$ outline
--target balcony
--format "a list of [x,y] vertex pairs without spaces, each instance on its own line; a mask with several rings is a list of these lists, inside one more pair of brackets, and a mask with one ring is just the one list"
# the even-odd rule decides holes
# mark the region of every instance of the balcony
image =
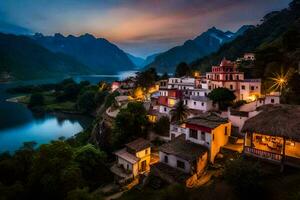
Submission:
[[267,151],[259,149],[253,148],[246,146],[244,148],[244,153],[250,155],[264,159],[269,160],[271,161],[280,163],[282,159],[282,155],[280,154]]

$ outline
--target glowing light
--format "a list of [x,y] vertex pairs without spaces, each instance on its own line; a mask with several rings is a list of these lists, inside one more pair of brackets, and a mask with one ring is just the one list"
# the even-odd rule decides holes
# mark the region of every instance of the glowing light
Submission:
[[133,93],[134,98],[139,99],[144,99],[144,93],[142,88],[140,87],[136,88],[134,91],[134,95]]
[[280,92],[287,86],[289,78],[291,74],[291,71],[290,70],[285,73],[284,73],[282,69],[280,73],[274,73],[274,77],[270,78],[272,80],[273,84],[269,89],[272,91],[272,90],[275,91],[279,90]]

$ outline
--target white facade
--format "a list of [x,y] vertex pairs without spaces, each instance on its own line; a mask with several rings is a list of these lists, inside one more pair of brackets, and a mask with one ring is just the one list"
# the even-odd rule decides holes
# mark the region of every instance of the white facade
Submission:
[[176,88],[180,90],[190,89],[194,89],[196,84],[196,82],[195,78],[187,77],[182,77],[180,78],[169,78],[168,81],[168,89],[174,89]]
[[187,135],[188,129],[183,126],[185,125],[174,124],[170,124],[170,129],[169,140],[170,140],[179,136],[183,134],[186,135]]
[[172,109],[172,108],[167,106],[161,105],[159,105],[159,112],[165,114],[169,114]]
[[192,137],[191,132],[190,134],[191,130],[192,129],[188,129],[186,137],[186,139],[194,143],[202,145],[207,147],[210,148],[211,144],[211,133],[206,132],[197,130],[194,131],[197,131],[197,136],[196,138]]
[[[191,166],[189,162],[185,160],[174,155],[164,153],[164,152],[159,151],[159,155],[160,161],[158,161],[166,164],[169,165],[169,166],[177,169],[182,171],[186,173],[191,173]],[[177,166],[177,161],[180,161],[184,163],[184,168],[181,168]]]

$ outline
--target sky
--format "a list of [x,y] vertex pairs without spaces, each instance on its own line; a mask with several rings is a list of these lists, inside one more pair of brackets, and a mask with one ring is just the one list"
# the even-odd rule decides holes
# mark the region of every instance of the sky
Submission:
[[261,18],[269,12],[282,9],[288,6],[290,0],[0,0],[0,31],[11,29],[21,34],[40,32],[46,35],[51,35],[58,32],[67,35],[71,34],[78,35],[86,33],[90,33],[98,37],[103,37],[116,44],[125,51],[137,56],[145,56],[164,51],[189,39],[193,39],[209,28],[214,26],[225,31],[229,30],[235,31],[243,25],[255,25],[259,23]]

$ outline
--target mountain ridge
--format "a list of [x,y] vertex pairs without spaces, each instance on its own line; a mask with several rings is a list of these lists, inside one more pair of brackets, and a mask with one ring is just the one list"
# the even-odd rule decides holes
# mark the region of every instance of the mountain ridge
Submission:
[[228,42],[233,40],[242,34],[247,30],[254,27],[250,25],[244,25],[239,30],[234,33],[227,31],[225,32],[214,27],[211,28],[201,34],[193,39],[185,41],[182,45],[174,47],[158,55],[154,60],[154,61],[149,64],[144,68],[154,67],[160,72],[174,72],[176,66],[181,62],[185,62],[189,63],[197,59],[205,56],[217,51],[222,45]]
[[40,45],[54,52],[59,52],[73,57],[85,65],[91,70],[95,73],[104,73],[113,74],[119,71],[131,70],[136,67],[132,61],[128,57],[125,52],[116,45],[110,42],[104,38],[98,38],[88,33],[78,36],[71,35],[65,36],[59,33],[57,33],[52,36],[45,36],[41,33],[37,33],[31,37],[33,39]]

